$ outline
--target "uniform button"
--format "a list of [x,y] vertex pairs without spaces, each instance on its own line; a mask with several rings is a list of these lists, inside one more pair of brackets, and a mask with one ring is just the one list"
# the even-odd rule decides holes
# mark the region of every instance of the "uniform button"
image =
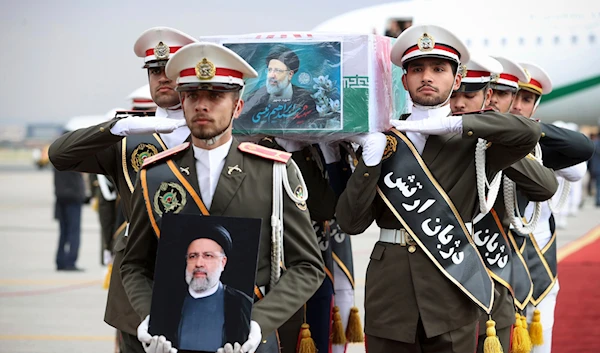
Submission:
[[411,244],[408,248],[408,250],[410,253],[414,253],[416,250],[416,246],[412,245]]
[[371,175],[367,172],[363,174],[364,177],[368,177]]
[[541,135],[542,138],[545,137],[545,132],[542,132]]
[[474,135],[473,134],[473,131],[468,131],[467,135],[470,136]]
[[100,127],[99,131],[102,132],[106,131],[105,130],[105,128],[104,127]]

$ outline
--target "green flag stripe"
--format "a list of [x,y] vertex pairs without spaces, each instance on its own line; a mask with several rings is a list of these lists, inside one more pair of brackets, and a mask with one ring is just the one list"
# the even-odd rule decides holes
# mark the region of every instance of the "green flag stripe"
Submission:
[[592,78],[580,81],[554,89],[551,93],[543,96],[541,104],[576,93],[583,90],[596,86],[600,84],[600,75]]

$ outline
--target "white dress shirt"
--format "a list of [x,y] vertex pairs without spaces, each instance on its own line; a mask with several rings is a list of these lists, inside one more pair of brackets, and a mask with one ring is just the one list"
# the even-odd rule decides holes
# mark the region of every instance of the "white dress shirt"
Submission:
[[[451,113],[451,109],[449,104],[435,109],[423,110],[413,105],[411,115],[405,120],[410,121],[417,121],[429,118],[436,117],[448,117]],[[407,131],[406,135],[414,145],[421,156],[427,140],[429,135],[413,132]]]
[[233,140],[230,138],[228,142],[212,150],[207,150],[194,146],[193,147],[199,186],[202,200],[208,210],[210,209],[215,190],[222,170],[224,166],[226,157],[228,153]]
[[[171,148],[179,145],[183,143],[187,139],[190,134],[190,129],[185,125],[181,127],[170,133],[161,133],[159,134],[162,140],[165,144],[167,148]],[[183,109],[178,109],[174,110],[157,107],[155,115],[157,117],[172,119],[184,119]]]

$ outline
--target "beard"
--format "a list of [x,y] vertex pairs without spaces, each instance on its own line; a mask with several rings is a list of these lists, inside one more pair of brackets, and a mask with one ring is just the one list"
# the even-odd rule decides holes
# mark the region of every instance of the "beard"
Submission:
[[272,95],[278,96],[282,94],[285,89],[286,89],[290,82],[290,81],[287,76],[284,79],[279,81],[271,79],[267,79],[266,84],[265,82],[267,92]]
[[[192,272],[186,271],[186,281],[191,289],[196,292],[203,292],[214,287],[218,283],[220,279],[221,269],[216,269],[213,273],[209,273],[203,269],[196,269]],[[194,275],[196,273],[204,273],[206,277],[195,278]]]
[[[204,140],[207,140],[217,136],[222,133],[229,128],[232,120],[230,118],[228,121],[221,124],[221,120],[210,118],[201,114],[198,114],[191,119],[192,124],[190,130],[192,135],[196,138]],[[210,119],[210,124],[202,126],[192,123],[198,119]]]
[[438,94],[433,96],[432,95],[424,96],[418,96],[418,90],[424,86],[420,86],[416,91],[414,95],[411,94],[411,98],[413,102],[419,105],[424,106],[434,106],[439,105],[443,103],[447,100],[451,93],[453,86],[444,92],[440,93],[439,89],[432,86],[427,86],[435,89]]
[[179,93],[173,89],[165,92],[156,91],[152,91],[151,94],[153,101],[160,107],[165,109],[176,105],[180,103]]

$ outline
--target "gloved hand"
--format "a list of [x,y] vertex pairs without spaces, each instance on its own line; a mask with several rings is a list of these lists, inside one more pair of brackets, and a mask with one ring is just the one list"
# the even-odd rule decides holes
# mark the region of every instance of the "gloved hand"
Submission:
[[462,133],[462,116],[446,116],[444,117],[435,117],[419,120],[391,120],[391,123],[397,130],[407,132],[415,132],[427,135],[441,135],[451,133]]
[[172,346],[171,342],[167,340],[164,336],[152,336],[151,340],[149,345],[142,344],[144,349],[146,353],[176,353],[179,351]]
[[149,116],[147,117],[131,116],[126,118],[120,119],[114,124],[110,131],[113,135],[123,136],[158,133],[170,133],[178,128],[186,125],[185,119],[172,119]]
[[295,152],[302,150],[303,148],[307,146],[307,144],[303,142],[276,137],[275,140],[279,145],[285,149],[285,151],[292,153]]
[[250,321],[250,330],[247,341],[242,345],[236,342],[233,345],[229,343],[225,344],[223,348],[219,348],[216,353],[254,353],[257,349],[260,344],[262,335],[261,329],[259,325],[256,321]]
[[323,154],[325,161],[326,164],[329,164],[337,162],[341,160],[340,148],[338,143],[337,142],[329,143],[321,142],[320,141],[319,146]]
[[177,349],[172,346],[171,342],[167,340],[164,336],[152,336],[148,333],[149,321],[149,314],[137,328],[137,339],[141,342],[144,349],[146,353],[177,353]]
[[380,132],[373,132],[371,133],[355,135],[347,139],[350,141],[358,144],[363,147],[362,156],[363,160],[366,166],[370,167],[377,165],[381,162],[386,145],[386,138],[384,134]]

